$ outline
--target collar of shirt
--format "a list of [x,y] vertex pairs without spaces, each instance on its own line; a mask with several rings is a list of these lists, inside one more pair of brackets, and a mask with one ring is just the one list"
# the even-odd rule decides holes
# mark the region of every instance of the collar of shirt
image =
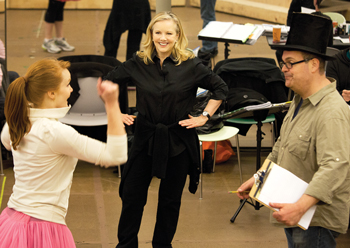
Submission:
[[[155,58],[157,58],[159,61],[159,56],[158,58],[156,50],[154,50],[151,57],[154,62],[155,62]],[[175,64],[176,62],[176,61],[172,54],[167,58],[170,58]]]
[[327,85],[320,90],[309,97],[308,98],[312,105],[313,104],[315,106],[321,101],[323,97],[327,95],[331,92],[335,90],[336,90],[336,81],[332,78],[327,78],[330,80],[331,84]]
[[69,107],[55,108],[43,109],[33,108],[29,108],[30,111],[29,116],[31,118],[44,118],[55,119],[57,120],[64,117],[67,113],[71,107],[72,106],[67,106]]

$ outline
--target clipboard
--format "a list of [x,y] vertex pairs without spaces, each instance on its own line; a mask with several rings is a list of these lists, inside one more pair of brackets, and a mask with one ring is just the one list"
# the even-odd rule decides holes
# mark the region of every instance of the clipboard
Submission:
[[[292,173],[276,164],[268,159],[266,159],[263,165],[259,171],[254,175],[255,179],[255,182],[249,194],[250,197],[264,205],[273,211],[278,211],[278,209],[272,208],[269,204],[270,202],[279,203],[294,203],[299,200],[304,193],[307,187],[308,187],[308,183],[299,178]],[[298,226],[304,230],[307,230],[314,214],[316,209],[316,205],[314,205],[304,214],[298,223]]]

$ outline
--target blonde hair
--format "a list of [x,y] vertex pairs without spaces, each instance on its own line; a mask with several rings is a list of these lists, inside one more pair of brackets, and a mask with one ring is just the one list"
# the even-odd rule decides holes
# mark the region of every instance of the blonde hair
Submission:
[[29,104],[36,108],[41,105],[44,99],[45,94],[50,91],[54,91],[58,89],[63,79],[62,76],[62,71],[70,66],[70,63],[66,61],[59,61],[55,59],[47,59],[47,58],[36,62],[29,67],[25,75],[16,79],[16,80],[11,83],[6,93],[4,112],[9,127],[9,131],[13,149],[16,150],[23,136],[30,131],[31,125],[28,114],[29,112]]
[[154,63],[152,59],[152,55],[155,50],[155,46],[152,40],[152,35],[154,24],[160,21],[169,20],[173,20],[176,25],[176,32],[178,36],[178,40],[175,44],[171,53],[177,63],[176,65],[180,65],[184,61],[190,58],[194,58],[195,56],[192,51],[187,49],[188,41],[183,30],[182,24],[175,14],[171,12],[160,12],[150,22],[146,31],[146,40],[142,43],[144,47],[144,51],[137,52],[137,55],[143,60],[145,64]]

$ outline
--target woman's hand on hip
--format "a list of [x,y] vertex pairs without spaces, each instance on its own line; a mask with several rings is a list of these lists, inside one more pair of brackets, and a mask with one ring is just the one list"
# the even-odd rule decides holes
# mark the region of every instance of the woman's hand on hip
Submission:
[[202,115],[197,117],[194,117],[190,115],[188,115],[189,117],[189,119],[187,119],[179,121],[179,125],[183,126],[181,127],[186,127],[188,129],[203,126],[208,120],[208,118]]
[[122,114],[122,119],[123,123],[129,126],[134,124],[134,119],[137,117],[134,115]]

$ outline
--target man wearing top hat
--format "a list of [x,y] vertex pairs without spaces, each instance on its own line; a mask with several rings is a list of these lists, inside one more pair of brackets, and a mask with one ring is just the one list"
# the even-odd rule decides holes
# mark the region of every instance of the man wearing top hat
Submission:
[[[278,140],[268,158],[277,164],[291,172],[309,184],[303,195],[295,204],[270,203],[271,207],[279,209],[279,211],[273,213],[271,219],[273,223],[283,224],[287,238],[289,248],[294,247],[302,248],[325,247],[329,248],[336,247],[335,238],[341,233],[346,233],[349,219],[350,185],[349,163],[350,159],[350,109],[337,91],[335,79],[325,77],[325,61],[332,59],[326,53],[331,21],[323,16],[300,13],[294,13],[286,45],[280,48],[283,52],[280,65],[286,80],[285,85],[294,91],[295,95],[288,112],[284,119]],[[307,210],[314,205],[318,206],[307,231],[295,226]],[[254,183],[254,176],[239,187],[238,195],[242,200],[250,196],[242,192],[250,189]]]

